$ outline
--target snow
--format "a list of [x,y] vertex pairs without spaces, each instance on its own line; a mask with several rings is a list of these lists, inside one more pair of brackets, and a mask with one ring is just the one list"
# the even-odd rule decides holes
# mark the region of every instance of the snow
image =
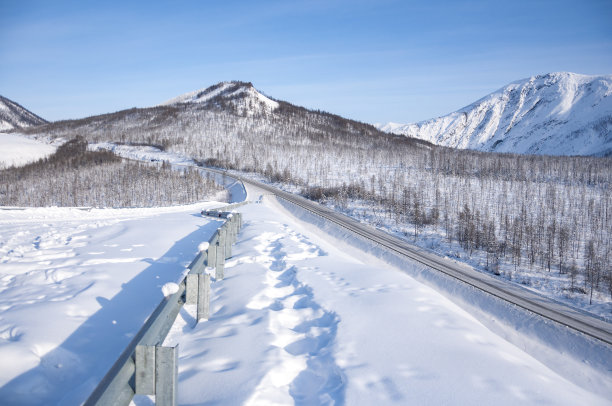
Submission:
[[238,95],[243,93],[247,93],[247,97],[252,98],[265,105],[267,109],[271,111],[279,107],[279,103],[275,101],[260,93],[252,87],[249,88],[242,88],[231,94],[234,95]]
[[[225,98],[249,115],[252,115],[257,109],[257,105],[262,106],[267,111],[273,111],[280,105],[275,101],[262,94],[250,85],[244,84],[237,82],[222,82],[214,86],[184,94],[164,102],[159,106],[166,106],[187,103],[203,104],[209,102],[215,98],[221,96]],[[249,102],[254,102],[255,106],[249,106]],[[236,85],[237,89],[233,89]]]
[[[163,151],[153,146],[142,146],[120,145],[107,142],[88,144],[89,150],[101,150],[106,149],[112,151],[119,156],[129,159],[150,162],[167,162],[171,164],[176,168],[188,166],[195,167],[196,165],[193,159],[180,154]],[[223,186],[229,191],[230,195],[229,202],[231,203],[244,201],[246,198],[246,192],[242,184],[232,179],[219,174],[203,171],[204,176],[210,176],[219,184]]]
[[206,102],[219,95],[226,91],[230,87],[232,86],[232,82],[222,82],[216,89],[207,92],[208,88],[201,89],[178,96],[167,101],[161,104],[161,106],[183,103],[195,102],[200,103]]
[[[449,259],[465,263],[478,271],[492,274],[486,267],[486,255],[478,252],[469,255],[455,243],[449,243],[442,230],[424,229],[416,240],[412,236],[412,232],[407,225],[398,226],[394,220],[371,214],[371,203],[360,201],[350,201],[343,206],[329,204],[330,208],[343,213],[363,223],[374,224],[410,244],[439,254]],[[517,272],[511,263],[501,263],[500,268],[501,274],[499,278],[505,279],[510,283],[516,283],[554,300],[562,302],[571,307],[583,310],[608,321],[612,320],[612,301],[607,293],[595,292],[591,304],[588,295],[571,293],[566,289],[569,285],[567,274],[543,272],[537,268],[531,269],[527,266],[521,266]],[[153,147],[133,146],[118,146],[110,143],[94,144],[95,145],[113,150],[120,155],[131,159],[160,161],[164,160],[177,165],[190,164],[191,160],[180,154],[165,152]],[[215,175],[215,180],[229,188],[232,196],[231,203],[245,200],[246,196],[241,184],[220,175]],[[344,181],[348,183],[353,180],[346,171],[332,170],[329,176],[340,176],[334,181],[338,184]],[[259,182],[270,183],[266,178],[258,174],[228,171]],[[292,193],[299,193],[301,188],[281,183],[272,183],[273,186]]]
[[107,142],[103,142],[99,143],[92,143],[88,145],[88,149],[93,151],[100,150],[109,150],[120,156],[125,158],[149,162],[160,162],[165,161],[174,164],[182,164],[195,165],[193,159],[187,157],[179,154],[162,151],[158,148],[151,146],[139,146],[123,145]]
[[29,127],[46,123],[46,121],[13,101],[1,96],[0,97],[0,131],[8,131],[19,128]]
[[[179,404],[461,404],[607,404],[607,398],[592,393],[567,380],[520,349],[496,335],[473,316],[436,291],[379,259],[325,233],[313,225],[297,219],[271,197],[264,196],[262,203],[243,206],[244,227],[225,267],[226,278],[212,283],[211,318],[195,325],[194,306],[184,306],[164,345],[179,345]],[[148,398],[136,397],[135,405],[148,404]],[[251,190],[250,200],[254,200],[263,193]],[[610,374],[603,371],[599,381],[605,383]]]
[[56,147],[43,142],[34,140],[18,134],[6,134],[0,133],[0,168],[12,166],[21,166],[26,164],[48,156],[55,152]]
[[448,147],[487,151],[558,155],[603,155],[612,151],[612,139],[609,135],[612,130],[612,100],[609,96],[612,92],[612,75],[591,76],[565,72],[559,72],[533,77],[512,83],[466,107],[442,117],[411,124],[388,123],[376,126],[381,130],[417,138]]
[[[612,395],[612,376],[605,362],[611,357],[586,341],[579,349],[601,357],[604,366],[575,359],[567,332],[550,324],[546,339],[562,349],[555,351],[532,344],[534,321],[510,306],[492,305],[466,288],[435,289],[423,283],[423,271],[415,265],[384,262],[378,252],[359,249],[360,244],[349,233],[333,233],[291,211],[264,192],[252,187],[242,198],[260,202],[242,206],[244,226],[225,266],[225,279],[212,282],[211,319],[195,324],[195,305],[185,305],[164,344],[179,345],[179,404],[560,404],[607,404]],[[47,208],[0,211],[0,404],[77,404],[84,401],[164,295],[163,287],[173,286],[184,277],[188,265],[222,221],[199,215],[202,209],[219,207],[221,203],[211,203],[155,209],[105,209]],[[160,151],[121,146],[120,154],[159,160]],[[150,404],[150,398],[138,396],[134,400],[135,405]],[[185,162],[181,157],[166,156],[172,164]],[[514,324],[510,330],[499,327],[503,321]],[[534,348],[546,354],[536,360]],[[475,308],[488,315],[487,323]]]
[[162,286],[162,293],[164,297],[167,297],[179,291],[179,285],[176,283],[172,282],[168,282]]
[[0,404],[78,404],[88,396],[163,297],[161,289],[167,283],[176,283],[197,253],[198,245],[209,238],[221,222],[217,220],[200,216],[199,212],[204,208],[219,207],[222,203],[211,203],[148,209],[99,209],[83,210],[72,208],[31,208],[20,210],[0,210]]

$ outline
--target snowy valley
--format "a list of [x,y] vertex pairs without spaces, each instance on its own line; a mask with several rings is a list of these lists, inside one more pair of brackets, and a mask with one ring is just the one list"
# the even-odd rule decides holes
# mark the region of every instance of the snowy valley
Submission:
[[[201,215],[199,211],[243,200],[244,225],[225,265],[226,278],[212,282],[210,319],[196,323],[194,305],[184,305],[163,345],[179,345],[178,404],[316,405],[393,404],[608,404],[612,395],[611,346],[548,320],[443,275],[435,283],[422,276],[424,266],[412,261],[389,261],[354,235],[286,203],[263,189],[230,178],[239,175],[300,195],[398,237],[405,242],[522,289],[608,325],[612,315],[612,200],[611,76],[591,77],[561,72],[516,82],[449,116],[412,125],[377,127],[320,111],[310,110],[264,95],[247,82],[224,82],[145,108],[136,108],[82,119],[47,123],[24,113],[0,131],[1,160],[8,169],[0,170],[0,387],[0,405],[82,404],[162,299],[164,285],[182,280],[191,261],[223,221]],[[132,405],[151,405],[151,397],[135,396]],[[224,170],[211,175],[206,166]]]

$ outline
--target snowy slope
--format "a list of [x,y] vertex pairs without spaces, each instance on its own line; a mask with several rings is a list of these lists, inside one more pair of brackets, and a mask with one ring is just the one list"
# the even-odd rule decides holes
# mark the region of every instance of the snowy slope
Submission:
[[[300,220],[270,197],[264,195],[262,203],[243,206],[244,227],[226,267],[226,279],[214,282],[210,319],[195,326],[191,308],[184,308],[167,340],[168,345],[180,344],[179,397],[180,404],[577,404],[604,404],[612,391],[608,371],[597,371],[562,353],[555,361],[573,371],[570,377],[496,335],[464,309],[392,265],[355,248],[346,239],[325,234],[316,225]],[[161,285],[179,279],[202,241],[207,239],[219,223],[196,215],[203,204],[173,208],[143,209],[47,209],[0,210],[0,404],[77,404],[83,401],[120,353],[160,298]],[[529,336],[531,321],[520,319],[520,335]],[[262,192],[249,189],[249,200],[258,200]],[[124,155],[138,157],[134,148],[120,149]],[[137,398],[135,405],[150,404],[147,399]],[[156,156],[146,147],[146,159]]]
[[[440,294],[386,263],[322,232],[315,226],[296,219],[272,198],[264,195],[262,203],[243,206],[244,227],[225,269],[226,279],[212,282],[211,319],[195,325],[192,305],[184,308],[164,345],[179,345],[179,404],[313,405],[470,404],[514,405],[519,404],[606,404],[606,400],[576,385],[493,333],[472,316]],[[576,375],[583,373],[578,363],[567,358],[562,361],[577,365]],[[134,404],[147,404],[140,398]],[[605,374],[598,378],[605,383]]]
[[[225,268],[226,279],[213,282],[210,319],[195,326],[191,307],[184,308],[165,344],[179,344],[179,404],[500,404],[605,405],[606,399],[572,382],[498,336],[445,297],[399,270],[296,218],[266,195],[262,203],[243,206],[244,226]],[[180,278],[199,246],[221,223],[197,215],[202,204],[173,208],[145,209],[95,209],[88,211],[65,208],[0,211],[1,250],[0,307],[0,405],[80,404],[89,394],[161,298],[161,286]],[[606,373],[590,376],[609,395]],[[576,376],[583,374],[583,367],[568,357],[561,359],[573,365]],[[136,405],[147,404],[145,399],[134,399]]]
[[0,168],[12,166],[20,166],[32,162],[50,155],[56,150],[56,146],[52,145],[17,134],[4,134],[0,133]]
[[590,76],[564,72],[536,76],[512,83],[458,111],[445,116],[413,124],[390,123],[378,126],[381,130],[424,140],[447,147],[488,151],[533,154],[564,155],[612,155],[612,79],[612,75]]
[[47,121],[38,116],[16,103],[4,97],[0,96],[0,131],[8,131],[17,128],[23,128],[43,124],[47,122]]
[[187,103],[223,106],[231,106],[241,113],[248,115],[252,115],[257,113],[274,111],[279,105],[277,102],[267,97],[256,90],[251,83],[232,81],[228,82],[222,82],[215,85],[176,97],[161,104],[161,106],[168,106]]
[[199,244],[209,239],[221,222],[198,215],[201,208],[222,205],[216,202],[175,207],[142,209],[94,209],[87,211],[70,208],[32,208],[21,210],[0,210],[0,405],[77,405],[85,400],[163,297],[161,288],[165,283],[180,280],[186,267],[197,253]]

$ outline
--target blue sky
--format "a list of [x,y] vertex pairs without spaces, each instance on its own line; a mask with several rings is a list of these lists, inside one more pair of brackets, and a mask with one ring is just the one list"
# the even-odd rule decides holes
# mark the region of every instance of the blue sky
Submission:
[[227,1],[49,1],[1,0],[0,5],[0,93],[49,120],[77,118],[129,108],[152,106],[178,95],[226,80],[252,81],[257,89],[275,98],[367,122],[413,122],[450,113],[515,80],[553,71],[569,71],[586,74],[612,74],[612,0],[552,1],[421,1]]

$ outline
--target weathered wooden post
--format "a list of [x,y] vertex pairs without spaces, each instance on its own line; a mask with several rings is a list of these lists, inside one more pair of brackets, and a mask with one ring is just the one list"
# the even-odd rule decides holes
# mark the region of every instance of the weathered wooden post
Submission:
[[238,225],[238,219],[239,217],[237,213],[232,217],[232,227],[233,243],[236,243],[239,230]]
[[209,319],[210,299],[210,275],[206,273],[198,273],[198,291],[197,312],[196,321],[198,322],[203,319],[207,320]]
[[216,280],[222,280],[224,276],[224,271],[225,249],[225,242],[221,233],[221,229],[219,229],[218,238],[216,242],[215,249],[216,247],[215,266],[216,270],[215,275]]
[[135,360],[135,393],[145,395],[155,395],[155,404],[159,406],[177,406],[178,368],[178,345],[174,347],[166,347],[159,345],[138,345],[135,350],[134,356]]
[[178,368],[178,344],[174,347],[155,346],[155,365],[156,369],[155,380],[155,402],[157,406],[177,406]]
[[190,305],[198,303],[199,290],[198,281],[198,273],[189,273],[186,277],[186,298],[185,303]]
[[135,394],[151,395],[155,395],[155,346],[149,345],[137,345],[135,351]]
[[206,266],[211,267],[215,267],[216,263],[216,257],[217,251],[216,246],[218,237],[218,233],[215,233],[215,234],[210,242],[208,250],[208,254],[206,264]]
[[196,323],[203,319],[207,320],[209,318],[210,298],[210,275],[202,271],[197,273],[191,273],[187,275],[186,286],[186,304],[195,304],[197,310]]
[[223,234],[224,234],[225,250],[225,259],[231,258],[232,240],[230,229],[230,225],[229,222],[226,222],[221,229]]

